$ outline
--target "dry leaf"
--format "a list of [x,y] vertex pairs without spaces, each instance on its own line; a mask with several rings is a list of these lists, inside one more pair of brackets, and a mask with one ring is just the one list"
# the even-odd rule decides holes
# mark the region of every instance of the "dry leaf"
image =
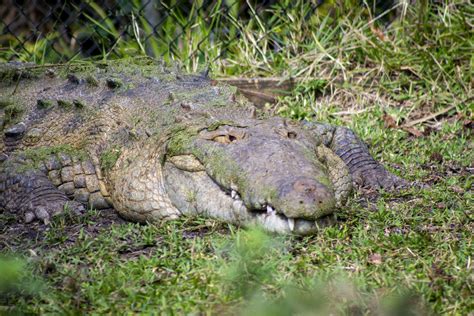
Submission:
[[388,39],[386,37],[382,30],[372,25],[371,24],[370,28],[373,34],[379,38],[380,40],[385,41]]
[[437,202],[436,207],[439,209],[444,209],[446,208],[446,204],[442,202],[438,203]]
[[369,256],[369,263],[373,264],[378,265],[382,264],[382,256],[380,254],[376,253],[375,253]]
[[452,187],[451,185],[451,189],[455,192],[461,194],[465,192],[466,191],[462,188],[456,185],[453,185]]
[[386,113],[385,112],[382,118],[384,122],[384,126],[387,128],[396,128],[397,126],[395,119],[390,115]]
[[439,152],[435,152],[430,155],[430,159],[431,161],[435,161],[439,163],[442,163],[443,161],[443,157]]
[[407,132],[416,137],[420,137],[424,136],[424,134],[416,128],[414,127],[402,127],[403,130]]

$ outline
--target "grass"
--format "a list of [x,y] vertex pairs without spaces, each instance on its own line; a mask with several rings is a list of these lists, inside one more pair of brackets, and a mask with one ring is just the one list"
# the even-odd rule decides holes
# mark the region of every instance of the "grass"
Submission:
[[[426,184],[396,193],[381,193],[376,200],[371,194],[357,193],[340,213],[338,225],[324,229],[319,235],[302,238],[269,235],[257,230],[243,230],[207,219],[184,219],[161,224],[143,225],[104,219],[106,213],[92,212],[85,218],[59,217],[45,232],[39,223],[31,228],[35,237],[16,235],[8,227],[16,227],[16,218],[1,214],[0,243],[4,253],[21,257],[5,283],[16,287],[0,287],[7,295],[0,295],[0,311],[63,314],[95,313],[220,314],[232,313],[264,315],[315,314],[381,314],[388,315],[431,314],[467,315],[474,309],[473,290],[472,192],[474,151],[472,139],[474,44],[472,33],[474,12],[467,1],[452,1],[445,5],[412,7],[381,34],[383,26],[366,11],[306,16],[311,9],[300,0],[288,10],[274,7],[267,18],[248,25],[234,18],[230,22],[241,34],[240,40],[226,47],[229,55],[210,64],[215,76],[297,76],[305,79],[293,93],[279,100],[277,113],[293,118],[326,121],[351,127],[368,143],[374,156],[395,173],[408,180]],[[210,47],[211,55],[183,61],[190,70],[209,60],[222,42]],[[42,279],[42,287],[33,291],[24,284],[36,284],[38,276]],[[147,49],[146,41],[128,47]],[[430,119],[423,119],[443,109],[448,111]],[[208,33],[201,22],[202,36]],[[171,54],[170,59],[183,57]]]

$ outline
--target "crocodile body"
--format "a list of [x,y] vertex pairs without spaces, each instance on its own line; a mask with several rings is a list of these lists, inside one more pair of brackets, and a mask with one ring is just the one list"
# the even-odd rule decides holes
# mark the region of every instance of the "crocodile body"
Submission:
[[0,174],[0,207],[5,212],[13,213],[28,222],[38,219],[46,222],[66,207],[78,213],[89,207],[99,209],[114,208],[126,219],[142,222],[174,219],[184,215],[206,216],[243,226],[257,224],[270,231],[282,233],[311,234],[328,221],[333,213],[345,203],[355,180],[369,186],[388,188],[399,186],[404,181],[390,173],[371,157],[365,144],[349,129],[320,123],[299,122],[268,116],[238,94],[233,87],[215,84],[206,77],[184,74],[150,58],[110,62],[44,66],[17,64],[0,64],[0,103],[2,116],[3,134]]

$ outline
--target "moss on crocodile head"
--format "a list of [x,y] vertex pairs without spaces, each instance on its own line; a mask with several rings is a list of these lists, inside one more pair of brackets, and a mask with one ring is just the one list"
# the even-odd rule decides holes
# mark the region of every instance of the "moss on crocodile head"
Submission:
[[[229,105],[232,99],[232,94],[231,90],[224,87],[216,87],[218,86],[210,87],[206,84],[199,87],[192,88],[185,91],[174,92],[169,95],[167,102],[170,104],[175,102],[192,104],[194,103],[198,104],[200,108],[211,109],[217,107],[224,107]],[[205,79],[197,79],[200,80],[207,80]]]
[[304,148],[303,150],[303,154],[305,158],[309,161],[310,161],[316,166],[316,170],[324,171],[319,174],[320,175],[316,174],[314,175],[317,181],[322,184],[329,188],[333,188],[333,185],[331,181],[328,177],[327,168],[326,164],[320,159],[324,159],[323,157],[319,157],[318,158],[316,149],[312,149]]
[[247,192],[248,183],[247,176],[237,163],[227,155],[227,153],[222,148],[204,145],[200,147],[193,146],[191,153],[201,161],[204,165],[208,174],[219,183],[227,188],[235,186],[238,188],[243,198]]
[[166,151],[166,155],[171,157],[177,155],[185,154],[190,150],[190,146],[193,140],[198,133],[199,128],[180,125],[172,129],[169,133],[170,137],[167,142]]
[[236,124],[232,121],[226,120],[222,121],[216,121],[210,124],[207,128],[208,131],[213,131],[217,130],[220,126],[228,125],[229,126],[233,126]]
[[262,193],[262,195],[269,204],[273,204],[277,202],[279,197],[278,193],[277,188],[271,187],[267,187],[269,188],[263,188],[261,195]]
[[223,149],[209,144],[202,144],[197,145],[195,142],[200,131],[204,129],[210,130],[214,130],[223,125],[233,125],[233,122],[227,121],[219,121],[208,125],[204,122],[191,126],[181,125],[172,129],[169,133],[170,137],[167,143],[166,152],[166,156],[170,157],[185,154],[192,154],[203,163],[208,173],[219,183],[229,188],[234,185],[238,187],[240,191],[245,194],[248,181],[243,171],[237,163],[231,159]]
[[119,146],[114,146],[109,148],[102,152],[99,159],[100,161],[100,166],[103,171],[110,171],[115,165],[121,154],[121,150]]

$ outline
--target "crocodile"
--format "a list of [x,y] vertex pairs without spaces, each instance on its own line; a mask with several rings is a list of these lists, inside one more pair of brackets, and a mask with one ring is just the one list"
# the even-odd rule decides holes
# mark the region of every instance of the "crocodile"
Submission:
[[344,206],[355,184],[389,190],[407,184],[404,180],[388,171],[371,156],[366,145],[349,128],[316,122],[298,121],[274,116],[256,107],[231,86],[214,82],[205,75],[188,74],[157,60],[146,57],[105,62],[72,62],[67,64],[37,65],[11,62],[0,65],[0,106],[3,137],[0,161],[0,210],[27,223],[40,220],[47,224],[54,215],[67,211],[80,215],[89,209],[114,209],[125,219],[143,223],[169,220],[188,215],[213,218],[240,226],[257,225],[270,232],[304,235],[311,234],[333,222],[336,211]]

